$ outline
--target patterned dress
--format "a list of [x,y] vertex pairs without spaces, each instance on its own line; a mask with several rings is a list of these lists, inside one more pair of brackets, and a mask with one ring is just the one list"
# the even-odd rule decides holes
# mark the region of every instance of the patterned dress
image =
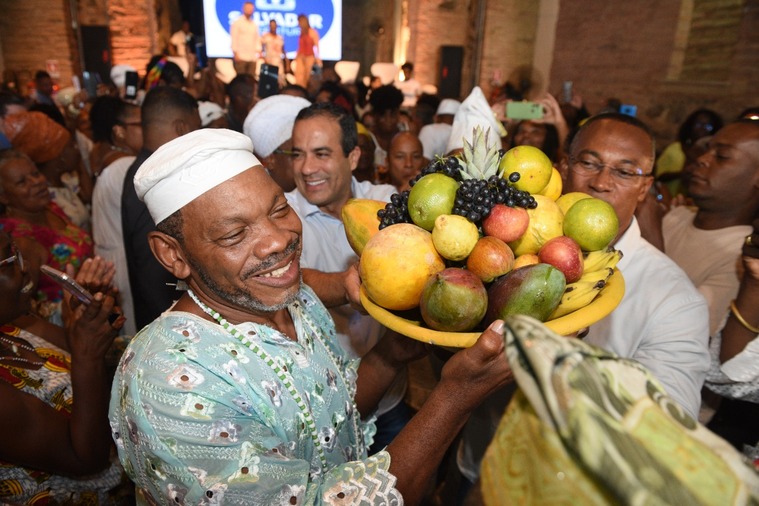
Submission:
[[[75,479],[17,466],[11,463],[0,461],[0,504],[29,505],[58,504],[79,504],[96,505],[113,503],[108,492],[121,483],[121,468],[115,460],[106,471],[81,479]],[[71,363],[69,354],[41,338],[22,329],[11,326],[1,326],[0,331],[7,335],[16,336],[25,340],[32,345],[39,356],[46,359],[46,363],[37,370],[16,367],[0,363],[0,380],[8,383],[27,394],[36,397],[60,412],[70,415],[73,403],[70,372]]]
[[[0,217],[0,229],[5,231],[15,238],[26,237],[34,240],[44,247],[48,252],[47,264],[61,271],[65,271],[65,265],[70,262],[77,270],[86,258],[92,257],[94,253],[92,238],[87,232],[73,224],[59,206],[52,202],[49,210],[65,221],[67,226],[61,231],[50,227],[32,224],[22,219],[4,216]],[[62,289],[56,282],[46,276],[40,276],[38,290],[35,296],[36,313],[56,324],[61,322],[60,316],[62,296]]]
[[111,398],[110,418],[121,461],[142,496],[151,504],[264,504],[268,505],[313,504],[403,504],[399,492],[394,488],[395,478],[387,472],[391,459],[386,451],[367,458],[366,448],[374,436],[374,423],[362,424],[354,402],[358,360],[350,360],[337,343],[334,326],[326,310],[309,288],[304,285],[296,301],[288,307],[299,338],[296,342],[268,326],[247,323],[234,326],[247,342],[240,341],[220,326],[185,312],[167,312],[139,333],[131,342],[118,367]]

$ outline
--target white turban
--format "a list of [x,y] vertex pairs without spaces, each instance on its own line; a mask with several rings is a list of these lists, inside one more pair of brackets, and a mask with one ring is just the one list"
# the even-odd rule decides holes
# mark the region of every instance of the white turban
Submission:
[[121,64],[123,65],[116,65],[111,68],[110,75],[111,80],[116,87],[123,90],[125,86],[126,76],[126,72],[136,72],[135,68],[129,65]]
[[252,152],[252,143],[248,137],[235,131],[224,129],[201,129],[184,135],[169,142],[160,147],[140,166],[134,178],[135,189],[138,197],[145,203],[155,223],[159,223],[201,195],[238,174],[261,164]]
[[480,87],[475,87],[470,94],[462,103],[455,115],[450,136],[446,148],[446,152],[462,148],[464,138],[471,139],[475,127],[480,126],[484,131],[490,128],[491,132],[488,137],[488,141],[497,144],[498,148],[503,147],[500,138],[506,135],[506,131],[502,124],[497,120]]
[[267,157],[282,144],[292,137],[292,132],[295,119],[299,111],[312,104],[304,98],[287,95],[274,95],[261,100],[253,107],[244,121],[243,132],[252,140],[255,153],[262,157]]
[[224,110],[216,103],[208,101],[198,101],[198,108],[201,121],[201,125],[204,127],[208,126],[210,123],[224,116]]
[[455,115],[459,109],[461,105],[459,101],[454,99],[446,98],[441,101],[436,112],[437,115]]

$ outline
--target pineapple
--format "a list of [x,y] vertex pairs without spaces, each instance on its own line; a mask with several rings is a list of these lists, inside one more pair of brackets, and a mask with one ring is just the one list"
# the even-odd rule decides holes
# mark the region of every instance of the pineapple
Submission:
[[471,143],[466,139],[464,139],[463,155],[463,166],[460,170],[461,175],[464,180],[473,179],[487,180],[494,175],[499,176],[500,151],[495,143],[490,147],[488,140],[490,129],[483,130],[479,125],[473,129],[473,133]]

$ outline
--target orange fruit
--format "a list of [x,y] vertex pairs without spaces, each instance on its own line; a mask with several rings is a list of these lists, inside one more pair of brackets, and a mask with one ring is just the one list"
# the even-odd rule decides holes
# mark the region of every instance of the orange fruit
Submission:
[[526,253],[537,254],[544,243],[553,238],[563,235],[563,227],[564,217],[560,209],[556,203],[548,197],[540,195],[533,195],[538,205],[535,209],[528,209],[527,211],[530,218],[530,222],[527,229],[523,235],[518,239],[509,243],[509,245],[517,257]]
[[527,253],[517,257],[514,262],[513,268],[514,270],[528,265],[538,264],[540,261],[538,255],[534,254]]
[[547,185],[538,193],[548,197],[555,201],[560,197],[563,188],[563,184],[560,172],[555,168],[553,168],[551,176]]
[[577,242],[583,251],[592,251],[604,249],[615,239],[619,229],[619,222],[614,208],[603,200],[595,198],[581,199],[570,207],[564,219],[563,230],[564,234]]
[[517,146],[506,152],[499,163],[499,169],[502,171],[503,177],[508,178],[512,172],[519,172],[520,178],[514,185],[517,189],[528,192],[534,195],[544,189],[551,179],[553,168],[551,161],[540,149],[532,146]]
[[556,201],[562,212],[565,215],[572,206],[573,205],[580,200],[593,197],[583,192],[571,192],[560,196]]
[[402,223],[389,226],[381,230],[370,239],[365,246],[361,256],[359,268],[363,286],[371,300],[381,307],[392,310],[407,310],[418,306],[423,289],[429,277],[445,268],[445,263],[434,247],[431,233],[413,224]]
[[442,214],[451,214],[455,201],[455,196],[459,185],[457,181],[452,178],[440,173],[432,173],[423,177],[411,188],[408,199],[408,212],[414,224],[430,232],[434,226],[435,219]]

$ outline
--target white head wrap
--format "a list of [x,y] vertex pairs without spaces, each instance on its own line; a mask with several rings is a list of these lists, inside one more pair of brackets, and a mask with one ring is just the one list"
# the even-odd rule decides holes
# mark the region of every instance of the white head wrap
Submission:
[[288,95],[274,95],[261,100],[253,107],[244,121],[243,132],[252,140],[255,153],[262,157],[267,157],[282,144],[292,137],[292,132],[295,119],[299,111],[311,105],[309,101],[305,99]]
[[146,205],[155,223],[159,223],[201,195],[238,174],[252,167],[262,165],[252,152],[252,143],[248,137],[240,133],[226,129],[201,129],[184,135],[165,144],[156,150],[139,168],[134,178],[134,182],[137,195]]
[[204,127],[208,126],[211,122],[223,117],[224,113],[223,109],[216,103],[209,101],[198,101],[198,108],[202,126]]
[[129,65],[123,64],[119,64],[121,65],[116,65],[111,68],[110,75],[111,80],[116,87],[123,90],[125,86],[126,74],[128,72],[136,72],[135,68]]
[[436,112],[437,115],[455,115],[462,104],[458,100],[447,98],[441,101]]
[[459,109],[455,114],[451,132],[446,149],[446,153],[463,147],[463,138],[471,139],[474,128],[479,125],[485,130],[490,129],[489,142],[495,142],[499,149],[503,146],[499,137],[506,136],[506,131],[502,124],[497,120],[480,87],[475,87],[470,94],[462,103]]

